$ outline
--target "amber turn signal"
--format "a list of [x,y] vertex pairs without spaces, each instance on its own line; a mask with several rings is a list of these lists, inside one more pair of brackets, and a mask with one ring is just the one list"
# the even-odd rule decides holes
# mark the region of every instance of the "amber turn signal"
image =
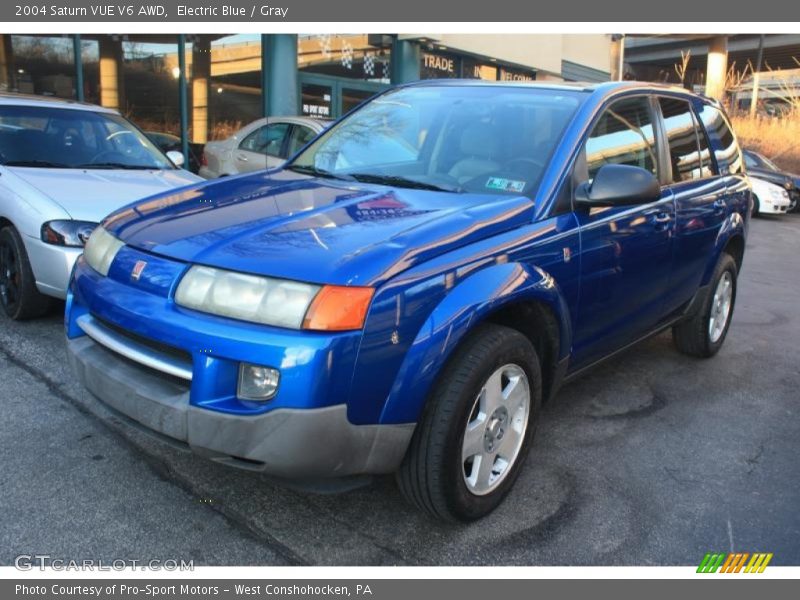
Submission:
[[324,286],[318,293],[312,302],[306,314],[303,324],[303,329],[309,330],[332,331],[356,330],[363,327],[367,312],[374,292],[374,288],[362,287],[338,286]]

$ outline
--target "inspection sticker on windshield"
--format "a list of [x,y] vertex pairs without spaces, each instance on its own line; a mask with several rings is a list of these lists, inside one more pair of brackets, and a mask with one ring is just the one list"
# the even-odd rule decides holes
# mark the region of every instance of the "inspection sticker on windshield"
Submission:
[[487,188],[497,190],[521,193],[524,189],[526,185],[525,181],[512,180],[504,178],[490,177],[487,181],[486,186]]

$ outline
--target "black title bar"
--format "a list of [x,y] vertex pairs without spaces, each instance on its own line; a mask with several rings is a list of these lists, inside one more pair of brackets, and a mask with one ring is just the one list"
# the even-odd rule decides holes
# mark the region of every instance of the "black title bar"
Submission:
[[692,0],[646,1],[638,0],[571,0],[528,2],[517,0],[469,0],[432,2],[427,0],[276,0],[272,3],[265,0],[165,0],[150,2],[118,0],[12,0],[0,3],[0,20],[6,25],[16,23],[101,22],[160,22],[183,23],[214,22],[447,22],[600,22],[619,23],[668,21],[673,22],[749,23],[778,21],[786,24],[786,33],[798,32],[791,22],[800,20],[800,3],[777,0],[761,0],[756,4],[742,0],[707,0],[700,2]]

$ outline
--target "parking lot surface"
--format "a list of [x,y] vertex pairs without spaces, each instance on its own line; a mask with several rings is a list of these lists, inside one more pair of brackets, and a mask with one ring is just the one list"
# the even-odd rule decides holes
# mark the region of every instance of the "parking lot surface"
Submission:
[[344,564],[696,565],[707,551],[774,552],[773,564],[800,564],[800,292],[800,215],[753,221],[733,321],[725,346],[715,358],[703,361],[682,356],[673,349],[669,333],[662,334],[605,363],[562,389],[555,401],[545,407],[531,455],[511,495],[495,514],[470,525],[447,526],[432,522],[406,505],[389,476],[347,493],[322,495],[291,490],[261,476],[216,465],[154,438],[120,419],[76,384],[66,362],[61,316],[19,324],[0,317],[0,399],[5,413],[0,425],[0,564],[12,564],[18,554],[42,553],[65,559],[184,559],[199,565]]

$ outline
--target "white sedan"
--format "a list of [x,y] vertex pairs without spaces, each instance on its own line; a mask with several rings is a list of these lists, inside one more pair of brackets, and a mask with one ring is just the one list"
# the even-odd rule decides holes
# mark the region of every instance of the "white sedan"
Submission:
[[251,123],[226,140],[210,142],[205,145],[201,159],[200,175],[208,179],[274,168],[281,165],[315,137],[329,125],[330,121],[305,117],[272,117],[260,119]]
[[175,166],[183,162],[180,154],[165,155],[136,128],[116,111],[82,103],[14,94],[0,94],[0,306],[11,319],[25,319],[41,315],[49,309],[52,297],[64,298],[74,262],[82,252],[84,243],[95,226],[109,213],[125,205],[148,196],[203,181],[197,176]]
[[791,203],[790,198],[786,189],[780,186],[755,177],[751,176],[750,181],[752,185],[753,195],[753,199],[752,216],[756,217],[762,214],[786,214],[789,210]]

